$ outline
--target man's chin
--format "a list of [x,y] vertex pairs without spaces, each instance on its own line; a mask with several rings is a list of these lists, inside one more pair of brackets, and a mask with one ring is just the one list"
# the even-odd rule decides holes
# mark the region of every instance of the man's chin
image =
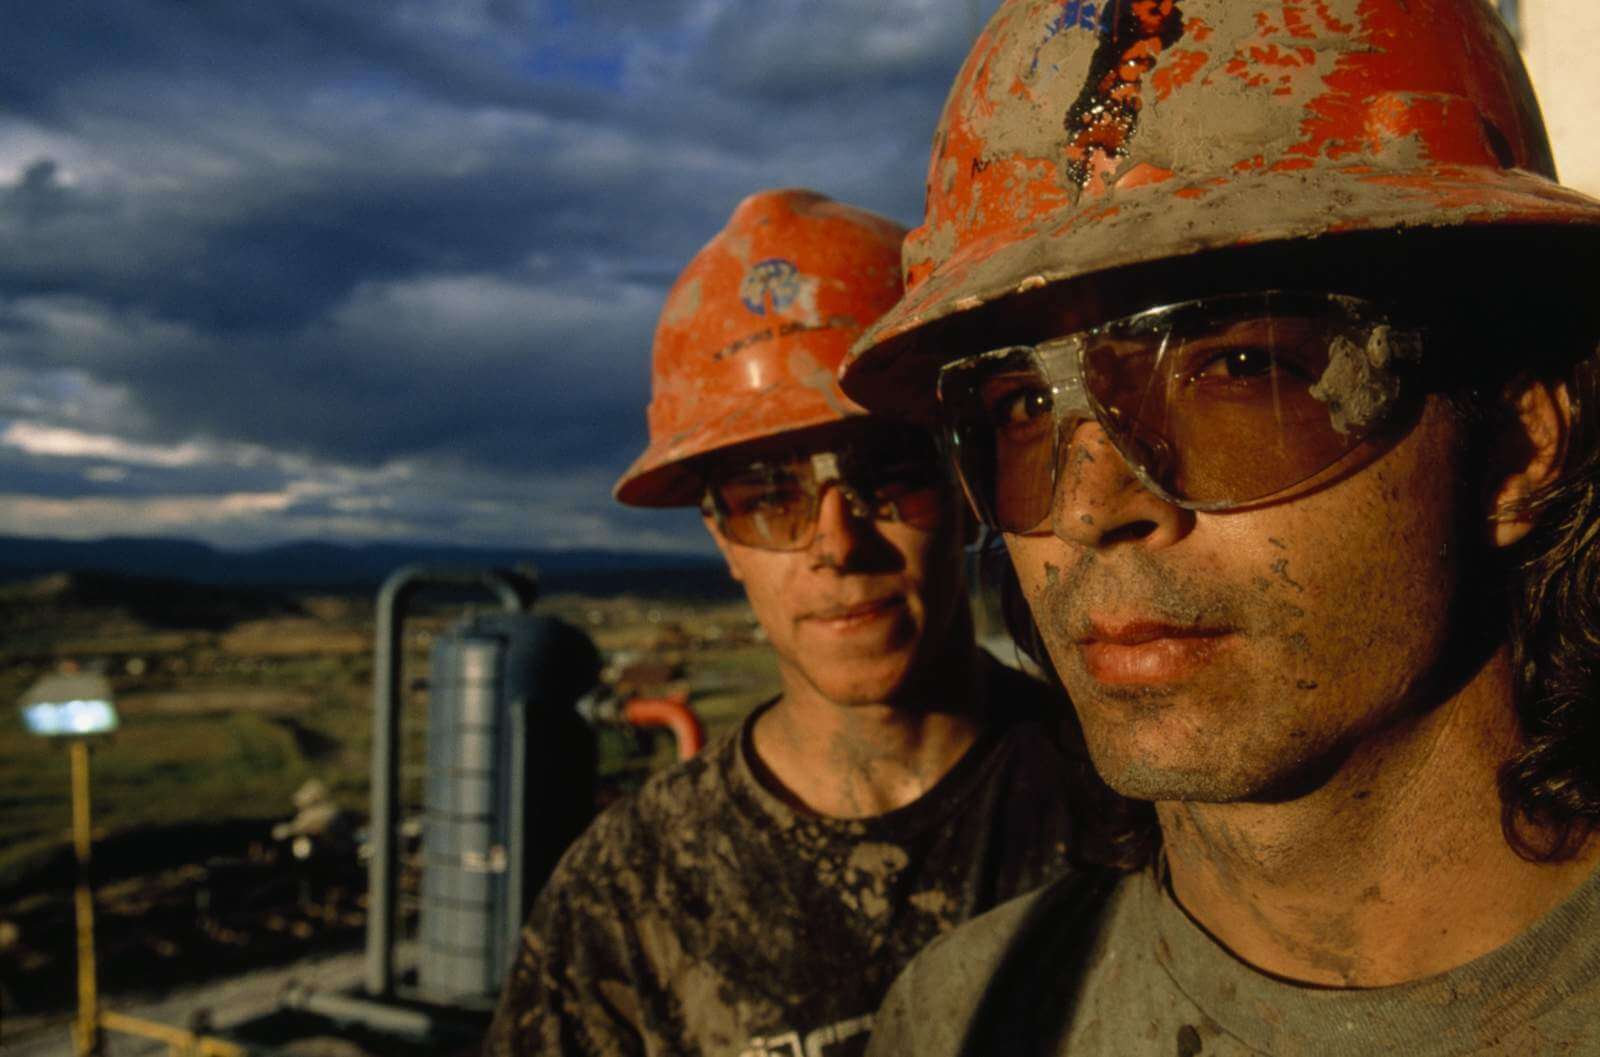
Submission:
[[1201,771],[1159,766],[1136,762],[1130,762],[1119,766],[1100,769],[1101,778],[1118,794],[1129,799],[1155,802],[1176,801],[1223,803],[1246,799],[1248,795],[1217,775]]
[[1242,772],[1236,746],[1204,746],[1162,724],[1151,725],[1130,717],[1112,716],[1085,718],[1083,725],[1086,742],[1093,765],[1107,785],[1124,797],[1150,801],[1185,800],[1228,802],[1248,797],[1257,784]]
[[1297,799],[1321,788],[1338,769],[1343,756],[1336,752],[1306,752],[1312,746],[1284,746],[1281,751],[1259,751],[1247,757],[1240,754],[1238,744],[1214,746],[1214,752],[1192,743],[1181,746],[1131,744],[1121,737],[1112,742],[1089,733],[1087,739],[1091,758],[1103,781],[1121,796],[1145,801],[1186,801],[1202,803],[1280,803]]
[[839,681],[825,682],[819,687],[827,698],[842,708],[861,708],[878,705],[899,703],[899,699],[904,696],[905,678],[882,678],[878,679],[845,682]]

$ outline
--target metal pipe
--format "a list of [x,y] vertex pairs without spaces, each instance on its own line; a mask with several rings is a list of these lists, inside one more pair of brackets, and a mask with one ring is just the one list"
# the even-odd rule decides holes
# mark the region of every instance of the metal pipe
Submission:
[[347,993],[320,990],[297,983],[290,983],[281,995],[281,1007],[313,1013],[339,1022],[360,1024],[380,1032],[408,1036],[414,1039],[424,1039],[433,1035],[437,1026],[435,1018],[425,1011],[380,1002]]
[[371,807],[369,821],[369,880],[365,967],[365,991],[373,997],[391,997],[394,990],[394,945],[397,882],[395,832],[399,804],[400,768],[401,680],[404,654],[402,636],[406,604],[424,587],[481,587],[493,593],[507,612],[524,612],[532,605],[538,590],[531,576],[511,571],[413,565],[399,569],[386,579],[378,595],[375,640]]
[[528,718],[524,701],[515,706],[509,709],[510,742],[509,801],[507,805],[508,867],[506,875],[506,919],[500,923],[506,943],[507,959],[496,969],[508,971],[518,949],[525,910],[527,850]]
[[665,698],[635,698],[628,701],[623,707],[623,717],[626,722],[637,727],[651,726],[666,727],[674,734],[679,760],[687,760],[700,751],[704,743],[703,727],[698,716],[689,705],[687,692],[680,692]]

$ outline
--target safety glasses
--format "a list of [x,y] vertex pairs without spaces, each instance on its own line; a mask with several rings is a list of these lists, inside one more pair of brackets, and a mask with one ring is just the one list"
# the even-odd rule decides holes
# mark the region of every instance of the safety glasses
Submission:
[[1204,299],[1155,308],[1036,346],[1009,347],[955,361],[942,368],[937,385],[941,412],[962,483],[982,521],[1010,533],[1033,532],[1049,519],[1062,460],[1077,424],[1097,422],[1140,482],[1163,499],[1190,510],[1216,511],[1253,503],[1292,487],[1328,468],[1395,417],[1422,351],[1420,332],[1390,323],[1373,304],[1342,295],[1262,292]]
[[702,511],[715,519],[722,536],[741,545],[772,551],[802,551],[814,541],[823,494],[829,485],[837,486],[855,518],[903,522],[924,530],[934,530],[948,511],[950,478],[932,437],[920,430],[881,430],[855,441],[821,450],[798,451],[748,459],[715,458],[709,467]]

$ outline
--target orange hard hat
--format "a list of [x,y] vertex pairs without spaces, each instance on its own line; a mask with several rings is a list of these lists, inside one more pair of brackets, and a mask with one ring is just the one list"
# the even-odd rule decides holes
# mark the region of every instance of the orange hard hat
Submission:
[[949,340],[953,323],[983,333],[992,317],[971,311],[1015,295],[1189,254],[1359,232],[1519,230],[1566,248],[1539,256],[1548,273],[1591,283],[1600,250],[1600,202],[1558,184],[1539,108],[1514,43],[1486,0],[1006,0],[979,38],[951,90],[936,137],[928,175],[925,220],[905,242],[906,297],[868,331],[844,366],[843,388],[873,408],[917,415],[932,401],[931,373],[941,361],[970,351]]
[[906,229],[884,218],[804,189],[762,191],[741,201],[724,228],[688,264],[668,294],[653,340],[652,400],[648,408],[649,446],[617,483],[614,494],[622,503],[650,507],[692,505],[699,501],[704,484],[691,463],[700,456],[730,446],[865,413],[839,390],[835,373],[851,345],[900,295],[900,246]]

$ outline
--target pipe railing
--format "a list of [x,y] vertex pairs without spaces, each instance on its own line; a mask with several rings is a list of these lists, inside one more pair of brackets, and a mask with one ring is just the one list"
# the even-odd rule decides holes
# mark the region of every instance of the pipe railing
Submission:
[[414,565],[399,569],[384,582],[378,596],[375,647],[371,812],[369,823],[369,883],[364,986],[368,997],[390,999],[395,993],[394,955],[396,924],[397,869],[396,828],[399,814],[402,674],[404,655],[402,638],[406,607],[420,590],[431,588],[482,588],[494,594],[506,612],[527,612],[538,595],[533,577],[512,571]]

